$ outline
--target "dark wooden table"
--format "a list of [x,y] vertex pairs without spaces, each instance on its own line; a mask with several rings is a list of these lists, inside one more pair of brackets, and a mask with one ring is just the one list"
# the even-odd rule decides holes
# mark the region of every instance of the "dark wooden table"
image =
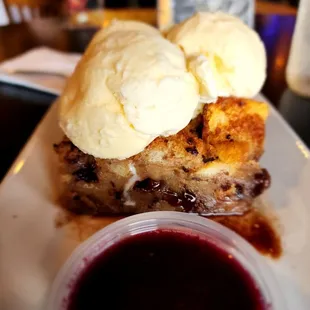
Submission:
[[[290,44],[295,22],[295,16],[262,15],[257,17],[257,29],[266,44],[268,59],[268,76],[263,91],[307,144],[310,145],[310,100],[302,98],[288,90],[285,81],[284,75]],[[16,86],[0,83],[0,152],[1,156],[0,171],[0,181],[3,176],[50,105],[55,100],[55,96]],[[30,23],[0,27],[0,61],[16,56],[34,47],[44,45],[63,51],[82,52],[94,33],[96,29],[67,29],[63,21],[59,19],[46,19],[44,20],[35,20]]]

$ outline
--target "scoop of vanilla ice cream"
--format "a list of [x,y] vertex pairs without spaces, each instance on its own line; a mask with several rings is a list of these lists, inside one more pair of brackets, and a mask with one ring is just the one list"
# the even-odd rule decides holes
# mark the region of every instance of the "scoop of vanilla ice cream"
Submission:
[[147,33],[149,35],[161,35],[160,31],[154,27],[148,24],[142,22],[131,20],[126,20],[128,21],[115,19],[113,20],[112,20],[108,27],[104,28],[104,30],[99,32],[92,40],[92,44],[94,44],[103,40],[109,35],[113,33],[113,32],[126,31],[134,31]]
[[192,74],[187,72],[184,55],[180,49],[159,34],[149,32],[142,28],[130,27],[134,24],[122,22],[123,26],[113,30],[109,29],[101,30],[90,44],[67,85],[60,99],[59,119],[61,128],[73,143],[84,152],[99,158],[115,158],[120,159],[127,158],[140,152],[157,136],[174,134],[184,128],[190,121],[198,103],[199,96],[197,83]]
[[132,31],[130,30],[137,31],[142,31],[151,35],[160,35],[160,31],[156,28],[148,24],[142,22],[131,20],[124,21],[115,19],[110,23],[109,27],[106,28],[105,33],[110,33],[114,31]]
[[180,46],[186,54],[189,69],[195,76],[200,86],[200,91],[201,101],[206,102],[214,101],[219,96],[228,96],[251,97],[257,94],[260,90],[264,82],[266,75],[266,54],[263,44],[256,33],[237,18],[221,12],[213,13],[199,13],[179,24],[175,26],[168,32],[167,37],[170,41]]

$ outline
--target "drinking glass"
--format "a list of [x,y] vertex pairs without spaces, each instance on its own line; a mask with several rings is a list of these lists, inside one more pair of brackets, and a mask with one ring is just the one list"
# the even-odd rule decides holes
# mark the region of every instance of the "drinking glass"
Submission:
[[211,12],[222,11],[236,16],[240,18],[247,24],[252,28],[254,24],[254,0],[191,0],[171,0],[171,7],[174,13],[174,22],[178,23],[182,21],[192,15],[198,11],[206,11]]

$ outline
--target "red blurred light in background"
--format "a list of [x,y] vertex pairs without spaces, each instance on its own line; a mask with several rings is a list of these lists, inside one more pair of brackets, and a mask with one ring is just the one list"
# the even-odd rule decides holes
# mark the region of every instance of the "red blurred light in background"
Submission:
[[67,0],[68,4],[68,8],[69,12],[75,12],[80,11],[84,9],[85,9],[87,2],[87,0]]

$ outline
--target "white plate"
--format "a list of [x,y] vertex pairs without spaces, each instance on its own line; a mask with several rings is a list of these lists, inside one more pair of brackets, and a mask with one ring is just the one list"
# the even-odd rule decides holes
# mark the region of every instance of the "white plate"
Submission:
[[[80,231],[69,230],[55,227],[55,219],[59,210],[55,204],[56,188],[57,163],[52,148],[52,144],[59,141],[62,135],[57,125],[56,105],[53,105],[38,127],[10,170],[0,188],[0,310],[43,310],[49,287],[60,266],[83,237]],[[272,186],[267,194],[279,217],[283,230],[284,253],[281,259],[277,261],[268,260],[275,273],[286,300],[288,309],[305,310],[310,308],[310,198],[310,154],[307,148],[272,107],[267,124],[266,151],[261,164],[270,171],[272,178]]]

